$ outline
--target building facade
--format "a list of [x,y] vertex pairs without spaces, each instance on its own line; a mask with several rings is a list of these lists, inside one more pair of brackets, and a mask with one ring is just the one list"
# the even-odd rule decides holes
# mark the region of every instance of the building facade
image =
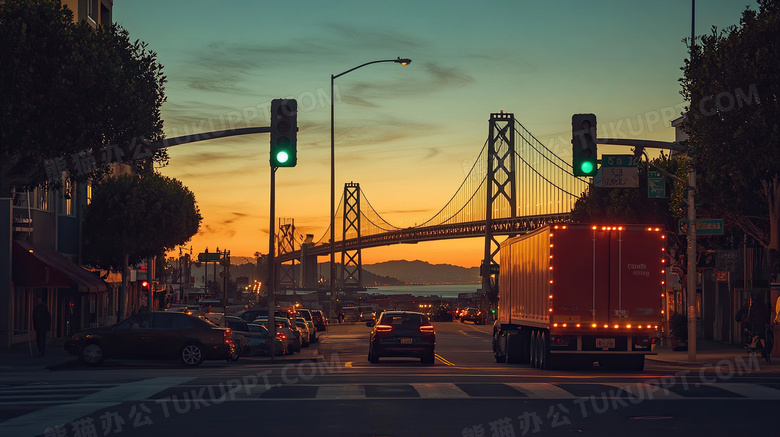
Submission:
[[[32,309],[38,296],[46,303],[52,315],[50,337],[62,337],[87,327],[113,323],[115,319],[117,276],[104,271],[91,271],[82,267],[81,235],[84,207],[90,202],[91,188],[90,183],[78,183],[70,181],[63,175],[61,187],[55,190],[45,187],[23,192],[0,193],[0,232],[2,232],[0,256],[0,303],[0,349],[7,349],[18,343],[30,342],[35,336],[32,327]],[[75,20],[84,21],[95,27],[112,24],[113,0],[63,0],[62,4],[73,11]]]

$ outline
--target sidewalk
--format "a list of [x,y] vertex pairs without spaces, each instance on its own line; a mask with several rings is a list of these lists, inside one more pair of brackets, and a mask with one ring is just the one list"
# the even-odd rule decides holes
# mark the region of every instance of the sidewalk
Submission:
[[[742,359],[741,363],[753,362],[746,349],[740,346],[711,340],[698,339],[696,344],[695,361],[689,361],[689,354],[688,350],[676,351],[669,345],[657,346],[654,351],[656,355],[648,355],[645,359],[688,368],[693,367],[709,367],[728,366]],[[772,362],[768,363],[760,354],[755,358],[759,368],[755,373],[780,373],[780,358],[777,351],[773,351]]]
[[39,356],[35,341],[13,344],[11,350],[4,351],[0,351],[0,372],[11,371],[29,371],[44,370],[50,367],[55,367],[70,362],[79,360],[78,358],[68,353],[64,348],[65,339],[54,339],[47,342],[45,356]]

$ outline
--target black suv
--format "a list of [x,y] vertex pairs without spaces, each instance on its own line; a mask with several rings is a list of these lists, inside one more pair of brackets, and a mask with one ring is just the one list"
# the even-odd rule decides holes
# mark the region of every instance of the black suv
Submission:
[[419,357],[422,364],[434,364],[435,356],[435,331],[433,326],[426,315],[418,312],[396,311],[384,311],[377,322],[371,321],[366,322],[367,326],[374,328],[370,335],[368,359],[371,363],[377,363],[380,357]]

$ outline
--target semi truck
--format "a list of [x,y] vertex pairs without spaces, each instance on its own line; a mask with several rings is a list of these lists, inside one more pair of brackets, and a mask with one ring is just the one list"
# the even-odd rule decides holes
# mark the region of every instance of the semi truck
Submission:
[[660,336],[666,260],[664,254],[666,244],[664,227],[656,225],[627,225],[557,224],[546,226],[531,233],[506,239],[499,247],[499,300],[496,320],[493,327],[493,352],[497,362],[528,364],[539,369],[593,366],[630,370],[644,370],[645,355],[651,354]]

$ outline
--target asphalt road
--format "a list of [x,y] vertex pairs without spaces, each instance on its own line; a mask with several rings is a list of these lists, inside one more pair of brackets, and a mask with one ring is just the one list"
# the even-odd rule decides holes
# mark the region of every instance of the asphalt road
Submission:
[[212,360],[193,370],[171,362],[111,362],[94,369],[68,364],[51,371],[0,374],[0,436],[97,436],[246,435],[269,436],[306,435],[335,436],[462,436],[583,435],[604,436],[619,432],[634,436],[732,435],[743,432],[776,434],[773,412],[780,410],[780,381],[774,375],[756,375],[737,367],[726,373],[726,367],[693,369],[649,361],[644,372],[614,372],[596,368],[573,371],[541,371],[523,366],[496,364],[490,351],[490,326],[456,323],[437,323],[437,357],[435,366],[424,366],[414,359],[382,358],[377,365],[367,362],[368,327],[362,325],[332,325],[319,341],[299,354],[270,361],[266,358],[241,358],[236,364]]

